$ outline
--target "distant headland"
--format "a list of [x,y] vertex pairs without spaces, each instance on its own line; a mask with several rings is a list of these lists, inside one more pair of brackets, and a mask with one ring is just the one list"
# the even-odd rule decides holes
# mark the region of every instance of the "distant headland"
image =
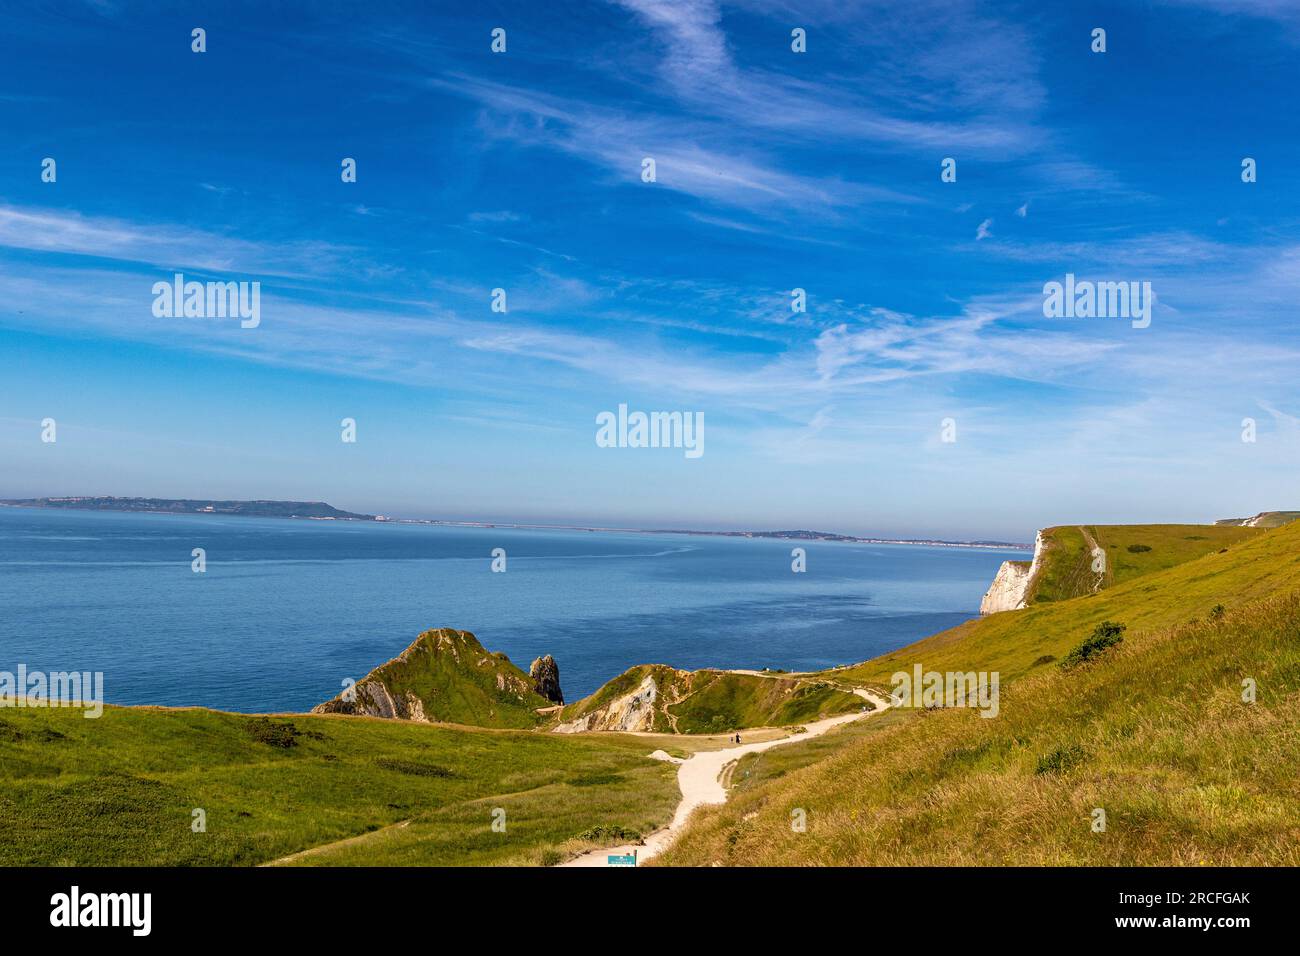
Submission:
[[946,547],[1030,550],[1031,544],[991,540],[958,541],[945,539],[865,537],[810,530],[756,531],[667,529],[510,523],[460,520],[400,518],[343,511],[323,502],[257,500],[247,501],[100,496],[70,496],[17,499],[0,499],[0,507],[14,507],[175,514],[216,514],[230,516],[362,521],[487,529],[577,531],[596,533],[620,533],[709,536],[870,544],[892,544]]
[[77,496],[0,500],[0,506],[36,508],[178,514],[212,514],[257,517],[295,518],[319,520],[376,520],[376,516],[359,514],[343,511],[323,502],[254,500],[250,501],[230,501],[103,496]]

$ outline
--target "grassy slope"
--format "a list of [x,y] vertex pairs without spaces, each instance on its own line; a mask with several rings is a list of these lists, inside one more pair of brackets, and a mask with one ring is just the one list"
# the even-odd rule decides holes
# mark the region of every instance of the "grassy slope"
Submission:
[[737,674],[699,673],[693,694],[667,709],[677,718],[677,727],[680,733],[715,733],[735,729],[764,726],[782,726],[815,720],[821,717],[860,710],[867,702],[826,682]]
[[[1300,519],[1300,511],[1277,511],[1263,513],[1256,528],[1275,528]],[[1247,520],[1248,519],[1222,519],[1216,522],[1216,525],[1229,524]]]
[[[663,859],[666,864],[1097,864],[1300,863],[1300,597],[1300,524],[1253,537],[1231,550],[1127,582],[1094,596],[993,616],[855,669],[864,677],[889,673],[902,661],[920,660],[927,669],[1002,669],[1002,716],[987,721],[968,709],[899,713],[856,740],[848,735],[826,756],[835,736],[781,750],[775,770],[755,765],[727,806],[706,811]],[[1062,656],[1105,617],[1129,624],[1125,641],[1098,662],[1066,672],[1051,664],[1028,665],[1045,650]],[[808,812],[808,833],[792,833],[789,814],[796,806]],[[1258,703],[1241,702],[1241,680],[1249,676],[1258,682]],[[1099,806],[1109,815],[1106,833],[1093,833],[1090,813]],[[1230,607],[1221,619],[1202,613],[1220,602]],[[1066,767],[1038,772],[1055,754]]]
[[[107,708],[101,719],[87,720],[74,710],[0,710],[0,865],[198,865],[254,864],[412,819],[401,844],[377,834],[344,852],[302,862],[464,864],[552,862],[558,853],[596,844],[575,838],[595,826],[622,826],[644,831],[666,822],[679,798],[674,766],[647,759],[646,741],[618,735],[568,736],[458,728],[354,717],[292,715],[272,722],[290,722],[303,733],[292,747],[280,748],[255,740],[245,729],[252,718],[197,709]],[[207,833],[191,833],[191,810],[207,810]],[[506,808],[506,833],[491,832],[491,810]]]
[[1051,663],[1040,658],[1061,658],[1100,622],[1109,619],[1125,622],[1131,630],[1166,626],[1204,615],[1216,604],[1232,605],[1300,586],[1300,527],[1299,523],[1266,532],[1233,528],[1228,530],[1255,532],[1223,554],[1217,551],[1168,569],[1138,576],[1078,599],[1033,605],[1023,610],[994,614],[967,622],[869,662],[829,673],[840,678],[888,685],[890,674],[918,663],[931,670],[999,670],[1004,682]]
[[[815,720],[820,717],[860,710],[866,703],[861,698],[839,689],[828,680],[730,673],[715,671],[682,672],[663,665],[638,665],[608,682],[590,696],[565,708],[562,720],[570,721],[605,706],[636,688],[649,674],[654,676],[661,695],[654,723],[655,732],[672,732],[675,723],[676,731],[685,734],[707,734],[754,727],[783,726]],[[673,703],[662,703],[679,694],[683,698]]]
[[730,795],[747,792],[768,782],[833,755],[849,743],[876,734],[911,718],[913,713],[897,710],[889,710],[868,720],[855,721],[841,726],[826,734],[793,744],[743,756],[733,764],[729,776]]
[[1154,571],[1163,570],[1255,537],[1262,529],[1212,525],[1091,525],[1082,527],[1067,526],[1045,529],[1042,568],[1031,588],[1030,603],[1043,603],[1082,596],[1090,592],[1098,576],[1092,571],[1093,559],[1084,531],[1107,553],[1102,587],[1110,587]]
[[[533,691],[531,679],[504,655],[486,650],[471,633],[449,629],[437,629],[423,632],[402,655],[378,667],[357,684],[381,681],[395,697],[403,697],[409,692],[421,698],[428,720],[488,727],[523,729],[536,727],[546,719],[538,715],[537,709],[551,706],[550,702]],[[347,705],[336,700],[329,705],[344,713],[348,712]]]

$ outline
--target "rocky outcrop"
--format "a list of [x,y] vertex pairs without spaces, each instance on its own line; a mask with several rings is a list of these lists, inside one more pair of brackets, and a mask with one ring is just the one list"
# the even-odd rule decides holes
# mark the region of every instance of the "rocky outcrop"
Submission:
[[981,600],[980,615],[1020,609],[1027,606],[1031,584],[1040,569],[1043,549],[1043,535],[1041,531],[1036,536],[1032,562],[1018,561],[1007,561],[1002,563],[990,587]]
[[529,675],[533,682],[533,688],[536,693],[554,704],[564,704],[564,699],[560,684],[559,668],[553,657],[548,654],[534,660],[530,666]]
[[573,721],[562,723],[555,728],[556,733],[578,733],[592,731],[649,731],[653,729],[656,710],[655,703],[659,696],[659,689],[653,674],[648,674],[633,691]]
[[[534,691],[534,682],[502,654],[486,651],[472,633],[447,628],[425,631],[397,657],[380,666],[334,698],[314,707],[312,713],[354,715],[426,722],[444,722],[493,727],[531,728],[543,720],[537,711],[553,702]],[[550,662],[555,692],[559,693],[558,670],[549,656],[536,663]]]
[[335,698],[313,708],[312,713],[337,713],[428,722],[422,700],[410,691],[395,696],[385,684],[378,680],[366,680],[352,687],[350,696],[347,690]]

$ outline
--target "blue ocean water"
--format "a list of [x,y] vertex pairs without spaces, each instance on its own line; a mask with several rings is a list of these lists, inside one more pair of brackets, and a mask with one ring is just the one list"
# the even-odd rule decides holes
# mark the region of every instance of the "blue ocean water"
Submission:
[[[791,573],[791,542],[682,535],[452,528],[414,525],[0,508],[0,669],[103,671],[106,701],[121,704],[197,705],[241,712],[300,711],[335,695],[346,677],[356,679],[403,650],[425,628],[447,626],[467,630],[526,670],[532,658],[550,652],[559,664],[566,699],[576,700],[633,664],[657,662],[684,668],[727,667],[811,669],[864,660],[970,618],[1001,561],[1024,553],[993,550],[807,542],[807,573]],[[492,549],[506,549],[507,572],[490,571]],[[192,572],[192,548],[206,549],[207,572]]]

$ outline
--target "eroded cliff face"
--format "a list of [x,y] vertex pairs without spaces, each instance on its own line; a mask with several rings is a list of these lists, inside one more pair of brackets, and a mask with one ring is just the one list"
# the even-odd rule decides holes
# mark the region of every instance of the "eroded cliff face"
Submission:
[[579,733],[591,731],[653,731],[656,712],[656,703],[660,698],[660,690],[654,674],[650,673],[630,692],[575,720],[559,724],[554,731],[558,733]]
[[1040,569],[1043,546],[1043,536],[1041,530],[1036,536],[1032,562],[1016,561],[1005,561],[1000,567],[990,587],[983,597],[980,607],[980,615],[1020,609],[1026,606],[1031,583]]
[[796,725],[835,714],[862,710],[862,698],[850,688],[816,676],[707,669],[698,671],[679,670],[666,665],[638,665],[606,684],[594,694],[566,708],[555,731],[565,733],[604,731],[671,733],[727,733],[751,727]]

